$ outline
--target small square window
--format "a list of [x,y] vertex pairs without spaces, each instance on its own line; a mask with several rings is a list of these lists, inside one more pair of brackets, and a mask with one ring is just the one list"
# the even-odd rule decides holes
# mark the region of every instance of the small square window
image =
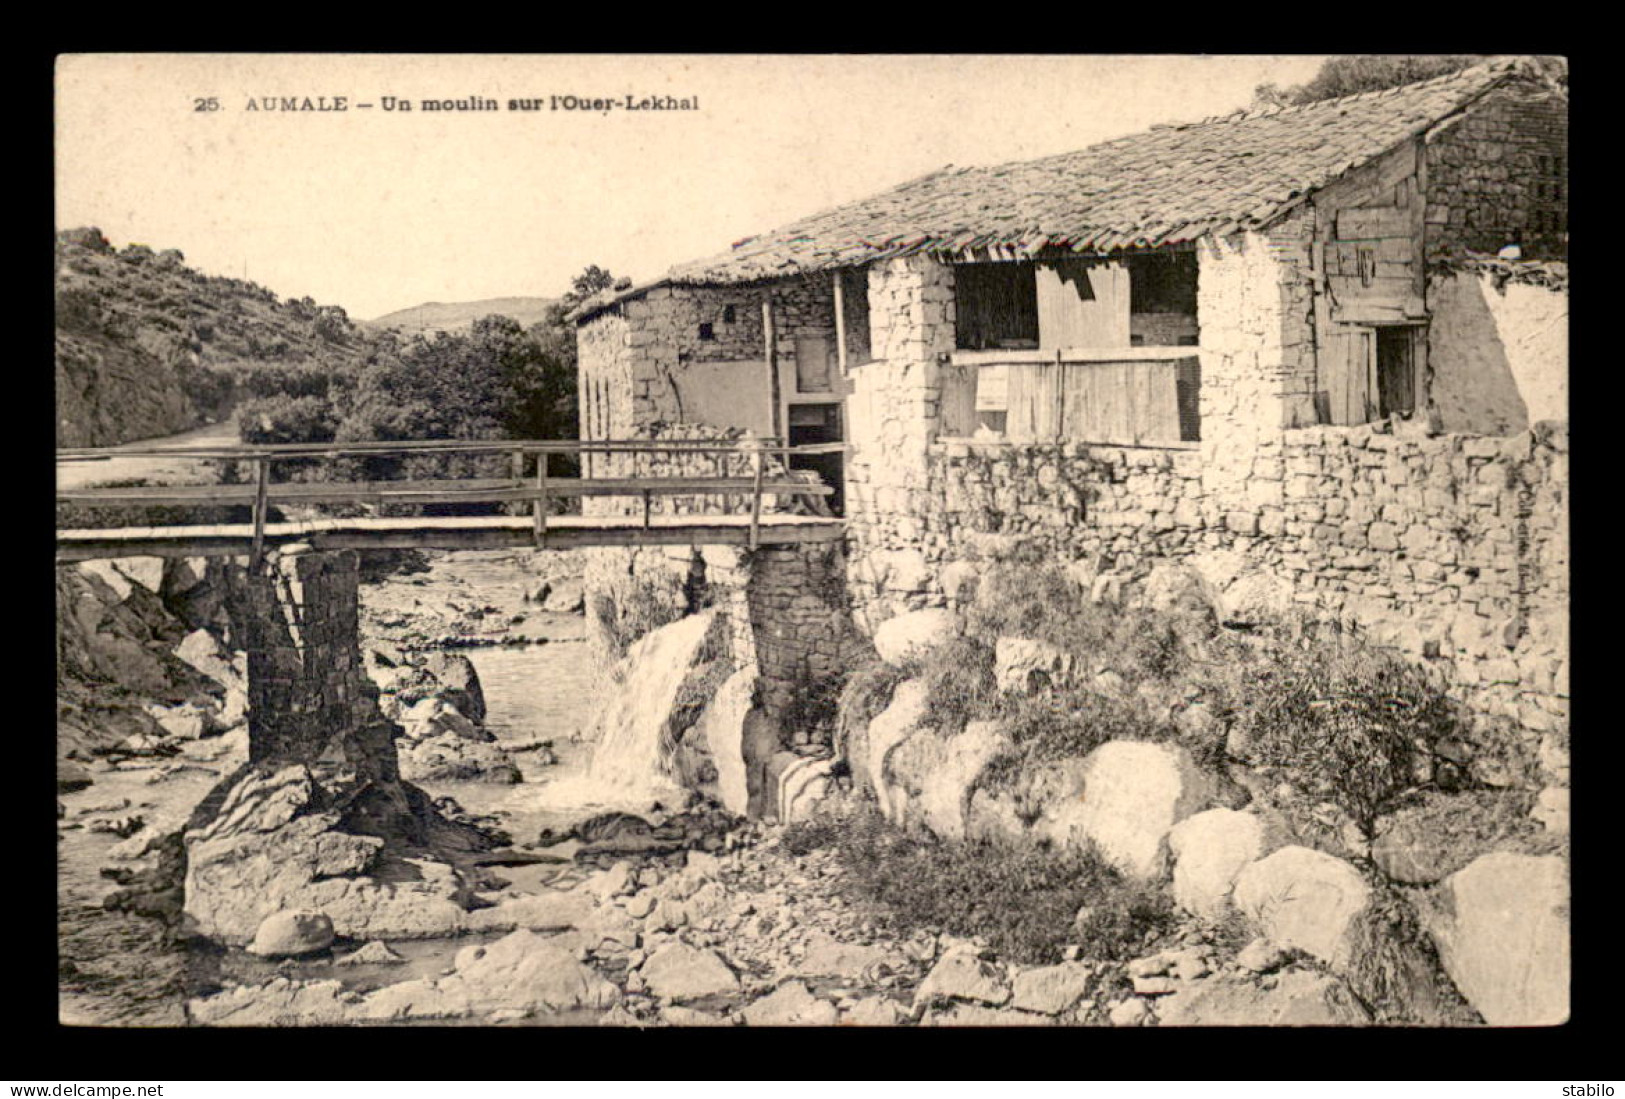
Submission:
[[710,341],[715,339],[713,323],[708,322],[699,324],[699,339],[703,341]]
[[723,316],[724,323],[732,324],[736,322],[737,317],[735,305],[729,304],[724,307]]

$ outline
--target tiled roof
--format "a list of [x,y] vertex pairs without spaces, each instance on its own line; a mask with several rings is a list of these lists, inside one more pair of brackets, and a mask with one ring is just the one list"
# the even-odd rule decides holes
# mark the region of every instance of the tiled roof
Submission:
[[[1310,193],[1452,114],[1489,89],[1515,79],[1544,79],[1542,65],[1518,58],[1496,58],[1435,80],[1301,106],[1239,113],[1189,124],[1160,127],[1070,153],[991,167],[945,168],[872,197],[823,212],[738,244],[726,253],[677,266],[656,284],[724,284],[762,280],[864,263],[881,257],[917,251],[957,254],[990,246],[1026,255],[1054,246],[1089,253],[1160,246],[1266,224],[1303,200]],[[583,314],[648,287],[642,287],[586,303]]]

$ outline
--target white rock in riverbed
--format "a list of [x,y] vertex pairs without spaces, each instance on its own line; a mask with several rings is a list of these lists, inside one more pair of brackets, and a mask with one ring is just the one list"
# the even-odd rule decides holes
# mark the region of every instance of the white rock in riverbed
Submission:
[[327,949],[335,939],[333,921],[324,913],[300,911],[284,911],[271,915],[261,922],[253,940],[247,948],[251,953],[270,958],[303,956]]

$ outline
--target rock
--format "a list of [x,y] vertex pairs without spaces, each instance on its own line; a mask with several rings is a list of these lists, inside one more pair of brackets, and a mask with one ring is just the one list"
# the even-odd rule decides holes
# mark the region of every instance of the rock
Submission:
[[1111,1025],[1121,1027],[1140,1026],[1151,1013],[1144,1000],[1137,997],[1131,997],[1113,1006],[1107,1015]]
[[1010,742],[1001,732],[996,721],[972,721],[959,734],[950,736],[923,729],[902,743],[890,756],[888,772],[894,782],[891,793],[893,821],[902,824],[904,816],[922,821],[936,836],[956,840],[965,839],[970,798],[987,765],[1009,748]]
[[1546,787],[1540,794],[1530,816],[1555,835],[1565,835],[1569,834],[1570,802],[1569,789],[1560,787]]
[[1248,943],[1237,955],[1235,959],[1236,964],[1247,970],[1258,973],[1270,972],[1286,964],[1291,957],[1291,952],[1263,938],[1257,938]]
[[816,1026],[832,1026],[838,1021],[839,1011],[833,1003],[814,996],[802,981],[792,980],[782,985],[772,993],[748,1005],[740,1012],[747,1024],[754,1027],[799,1025]]
[[918,731],[925,715],[928,698],[928,688],[925,680],[913,679],[899,684],[894,691],[890,705],[870,722],[864,744],[863,758],[853,758],[853,769],[868,781],[878,800],[882,814],[891,819],[893,813],[886,767],[887,758],[895,748]]
[[1153,977],[1135,977],[1132,981],[1133,990],[1136,995],[1149,997],[1167,995],[1177,991],[1179,986],[1174,979],[1164,976]]
[[750,793],[748,777],[747,738],[748,724],[752,719],[763,720],[753,707],[757,677],[752,667],[744,667],[729,676],[707,704],[695,729],[700,742],[706,745],[717,774],[716,787],[718,799],[725,808],[738,815],[746,815],[750,808]]
[[940,608],[929,608],[904,613],[886,621],[875,630],[872,642],[882,659],[893,666],[901,666],[908,662],[923,659],[936,649],[953,640],[959,633],[958,619],[952,611]]
[[583,612],[585,601],[583,580],[579,577],[558,578],[549,584],[545,596],[541,601],[543,609],[551,613],[578,614]]
[[995,681],[999,690],[1014,693],[1030,693],[1049,688],[1067,685],[1073,677],[1075,665],[1074,657],[1054,645],[1038,639],[999,637],[995,646]]
[[583,927],[594,917],[596,907],[591,897],[578,892],[547,892],[531,895],[511,896],[503,899],[495,907],[479,909],[468,914],[463,922],[469,931],[511,931],[517,929],[536,931],[557,931]]
[[1067,846],[1092,842],[1106,860],[1126,875],[1148,882],[1165,878],[1168,866],[1167,835],[1176,823],[1206,808],[1216,796],[1217,783],[1196,766],[1187,750],[1174,744],[1111,740],[1087,755],[1082,768],[1082,796],[1048,808],[1040,825],[1051,838]]
[[94,780],[89,770],[78,762],[66,759],[58,759],[56,763],[56,784],[58,793],[67,793],[86,788],[93,784]]
[[734,1025],[726,1016],[678,1005],[668,1005],[661,1010],[660,1021],[667,1025],[679,1027],[726,1027]]
[[235,986],[213,995],[188,1001],[186,1010],[189,1023],[201,1026],[292,1026],[335,1025],[348,1021],[356,1010],[348,998],[343,984],[339,980],[297,981],[279,976],[261,984]]
[[1095,967],[1087,963],[1070,962],[1061,964],[1025,970],[1017,975],[1013,983],[1010,1007],[1050,1015],[1057,1015],[1072,1008],[1088,994],[1094,979]]
[[399,720],[403,726],[407,741],[435,737],[455,737],[477,742],[488,742],[494,739],[493,735],[481,728],[448,701],[437,696],[429,696],[410,704],[401,712]]
[[1550,1026],[1563,1024],[1569,1017],[1570,951],[1568,865],[1561,857],[1496,852],[1481,857],[1440,884],[1422,917],[1445,970],[1468,1001],[1492,1026]]
[[458,955],[462,962],[453,973],[435,980],[421,979],[388,986],[369,994],[357,1011],[358,1018],[375,1021],[486,1016],[498,1011],[530,1013],[610,1008],[620,1000],[619,990],[584,964],[564,944],[531,931],[521,929],[475,952]]
[[1215,599],[1208,584],[1197,570],[1180,561],[1161,560],[1152,566],[1140,589],[1140,600],[1144,606],[1160,612],[1210,614],[1214,612]]
[[348,938],[414,938],[455,933],[465,926],[467,885],[450,865],[419,858],[403,858],[386,884],[367,875],[385,844],[384,839],[339,831],[340,814],[326,807],[309,768],[296,764],[273,771],[248,770],[235,777],[221,796],[212,819],[186,831],[186,913],[195,921],[198,934],[230,943],[248,943],[266,917],[286,909],[326,912],[338,934]]
[[597,898],[600,903],[605,903],[615,897],[631,892],[634,886],[634,869],[629,861],[620,860],[607,870],[589,877],[579,888]]
[[175,706],[148,705],[147,711],[167,735],[185,740],[196,740],[204,736],[208,729],[208,722],[204,712],[194,705],[189,703]]
[[657,896],[651,891],[645,890],[639,892],[628,898],[625,907],[628,914],[634,918],[641,919],[647,917],[654,908],[658,900]]
[[1195,814],[1179,822],[1169,831],[1168,842],[1174,861],[1172,890],[1175,901],[1187,911],[1208,920],[1220,920],[1229,909],[1232,888],[1241,870],[1264,854],[1264,826],[1257,816],[1246,812],[1217,808]]
[[137,556],[113,559],[109,563],[133,583],[156,595],[162,591],[164,578],[164,558],[153,556]]
[[916,991],[915,1003],[918,1008],[940,999],[963,999],[998,1006],[1007,1003],[1011,998],[1011,990],[1004,982],[1002,973],[998,968],[968,952],[949,953],[940,960]]
[[373,940],[366,943],[359,949],[336,960],[334,964],[348,966],[382,964],[402,964],[407,960],[389,947],[387,943],[380,940]]
[[1280,975],[1273,987],[1264,988],[1250,980],[1213,979],[1197,983],[1179,994],[1163,1000],[1159,1020],[1161,1026],[1355,1026],[1367,1024],[1370,1018],[1342,981],[1325,974],[1300,970]]
[[175,657],[225,688],[242,688],[246,685],[233,662],[231,654],[208,630],[198,629],[186,635],[174,651]]
[[422,666],[438,681],[437,696],[456,708],[458,712],[475,723],[483,722],[488,714],[482,687],[473,664],[466,656],[440,651],[430,652]]
[[1370,858],[1390,880],[1407,884],[1431,884],[1439,881],[1464,865],[1472,852],[1462,852],[1460,841],[1441,830],[1435,817],[1411,810],[1402,810],[1381,820],[1378,833],[1371,845]]
[[838,977],[853,981],[864,979],[866,974],[882,971],[901,971],[906,960],[880,946],[844,942],[823,931],[814,931],[809,935],[804,956],[792,969],[793,975],[805,977]]
[[653,952],[639,972],[649,992],[658,997],[678,1001],[702,999],[709,996],[737,992],[740,988],[738,978],[716,953],[679,942],[673,942]]
[[720,879],[722,871],[722,861],[715,855],[701,850],[691,850],[686,853],[685,874],[692,882],[700,883],[716,881]]
[[901,1005],[884,997],[874,996],[861,999],[842,1011],[840,1021],[841,1025],[862,1026],[898,1026],[908,1015]]
[[403,740],[397,748],[401,777],[412,782],[470,782],[513,785],[523,781],[522,772],[498,743],[477,741],[455,734],[439,734],[415,740]]
[[1288,846],[1246,867],[1237,878],[1233,895],[1236,906],[1273,942],[1292,949],[1301,949],[1340,972],[1349,963],[1351,946],[1349,933],[1354,920],[1370,901],[1371,889],[1353,866],[1331,855],[1300,846]]
[[1052,1025],[1052,1021],[1045,1016],[1010,1010],[1001,1010],[981,1004],[965,1003],[951,1003],[938,1008],[929,1009],[922,1018],[920,1025],[928,1027],[984,1027],[1007,1026],[1039,1026]]
[[259,926],[253,940],[247,948],[251,953],[270,958],[303,956],[327,949],[335,939],[333,922],[327,915],[318,912],[284,911],[267,917]]

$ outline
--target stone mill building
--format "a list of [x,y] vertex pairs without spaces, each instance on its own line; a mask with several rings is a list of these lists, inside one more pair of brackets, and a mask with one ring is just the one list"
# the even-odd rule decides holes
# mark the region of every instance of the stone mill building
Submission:
[[577,310],[583,440],[712,435],[744,429],[791,443],[845,443],[845,451],[793,460],[833,485],[847,535],[837,568],[857,629],[868,633],[896,613],[954,602],[957,576],[1016,540],[1078,566],[1106,586],[1168,558],[1185,558],[1226,586],[1245,578],[1271,601],[1346,620],[1438,667],[1474,704],[1538,730],[1567,720],[1567,92],[1562,66],[1527,58],[1495,58],[1435,80],[1351,97],[1160,127],[1063,155],[989,167],[944,169],[744,241],[650,282],[603,293]]

